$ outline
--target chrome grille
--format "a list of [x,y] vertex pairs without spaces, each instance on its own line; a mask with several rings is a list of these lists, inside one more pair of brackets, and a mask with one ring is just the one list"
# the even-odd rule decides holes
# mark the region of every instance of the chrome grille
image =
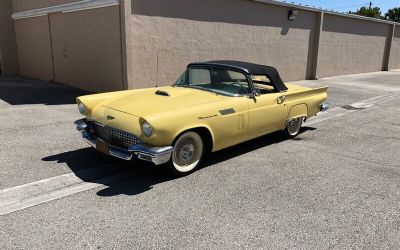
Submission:
[[100,124],[93,122],[91,122],[91,133],[93,133],[96,137],[101,139],[110,144],[121,148],[128,149],[130,146],[141,143],[140,139],[133,135],[128,133],[108,126],[104,126]]
[[103,139],[110,144],[116,146],[126,149],[133,145],[141,143],[140,139],[130,134],[120,130],[111,127],[105,126],[104,128]]

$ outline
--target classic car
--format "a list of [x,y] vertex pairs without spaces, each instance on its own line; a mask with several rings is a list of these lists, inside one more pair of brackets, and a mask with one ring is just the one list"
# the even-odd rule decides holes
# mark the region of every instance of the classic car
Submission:
[[327,97],[327,87],[313,89],[292,84],[284,84],[275,68],[267,66],[237,61],[210,61],[189,64],[184,72],[172,86],[149,88],[88,95],[77,98],[79,112],[86,117],[75,122],[77,128],[88,143],[100,152],[126,160],[136,158],[159,165],[167,164],[172,172],[178,175],[187,174],[197,169],[205,155],[276,131],[283,131],[283,135],[294,138],[299,132],[303,121],[321,111],[325,111],[328,107],[324,102]]

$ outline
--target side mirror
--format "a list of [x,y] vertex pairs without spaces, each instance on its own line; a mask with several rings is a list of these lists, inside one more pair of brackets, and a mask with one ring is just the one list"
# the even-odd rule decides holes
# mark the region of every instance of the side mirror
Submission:
[[254,90],[250,93],[249,98],[252,99],[256,99],[257,96],[260,96],[260,93],[255,90]]

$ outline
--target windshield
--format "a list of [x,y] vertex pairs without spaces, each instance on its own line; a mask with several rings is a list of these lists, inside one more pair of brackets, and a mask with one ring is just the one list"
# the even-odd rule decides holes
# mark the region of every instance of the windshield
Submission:
[[242,73],[221,68],[188,68],[176,82],[173,86],[180,87],[186,87],[198,89],[216,93],[217,94],[225,95],[230,96],[241,96],[249,93],[249,87],[248,82],[246,76]]

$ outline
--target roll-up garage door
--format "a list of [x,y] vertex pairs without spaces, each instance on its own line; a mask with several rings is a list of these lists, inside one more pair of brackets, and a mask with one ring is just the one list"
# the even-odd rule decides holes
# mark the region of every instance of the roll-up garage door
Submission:
[[50,37],[48,18],[47,16],[42,16],[36,17],[16,20],[15,25],[16,37],[18,52],[19,66],[20,74],[24,76],[47,81],[53,79],[52,64],[52,59]]
[[[119,90],[123,89],[120,22],[119,5],[87,8],[87,2],[83,1],[75,8],[72,4],[66,5],[54,6],[42,9],[32,10],[32,16],[28,16],[23,12],[14,14],[15,19],[16,34],[21,75],[42,80],[51,80],[91,91],[100,92]],[[77,8],[84,3],[84,8]],[[107,0],[103,2],[119,2]],[[92,0],[89,4],[97,3]]]
[[80,88],[96,91],[106,91],[119,90],[123,88],[122,83],[121,46],[120,34],[119,13],[118,7],[109,7],[96,9],[66,13],[62,13],[50,14],[50,22],[54,63],[55,81],[60,82],[67,83]]

